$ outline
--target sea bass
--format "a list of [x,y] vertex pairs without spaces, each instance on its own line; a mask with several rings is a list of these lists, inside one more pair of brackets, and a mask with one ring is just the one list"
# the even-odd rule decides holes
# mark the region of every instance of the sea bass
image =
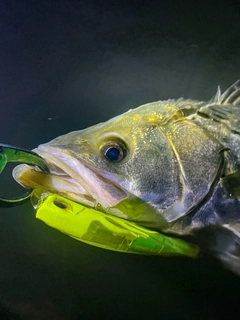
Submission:
[[240,274],[240,108],[240,79],[222,94],[219,86],[215,96],[207,102],[184,99],[161,101],[146,104],[107,121],[83,130],[71,132],[61,136],[33,150],[47,162],[50,170],[49,175],[26,165],[18,165],[13,172],[14,177],[19,183],[28,188],[42,188],[103,212],[134,222],[144,227],[176,237],[181,237],[199,246],[205,251],[219,258],[232,270]]

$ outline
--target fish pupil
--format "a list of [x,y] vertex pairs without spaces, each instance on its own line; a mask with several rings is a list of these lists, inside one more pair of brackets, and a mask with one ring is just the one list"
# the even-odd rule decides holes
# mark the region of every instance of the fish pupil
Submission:
[[101,150],[102,155],[110,162],[119,162],[123,160],[126,157],[127,153],[127,149],[126,145],[124,141],[118,139],[118,140],[107,141],[106,143],[102,145],[100,150]]
[[110,147],[106,152],[105,155],[108,160],[115,161],[119,160],[119,159],[121,155],[120,150],[118,148],[114,147]]

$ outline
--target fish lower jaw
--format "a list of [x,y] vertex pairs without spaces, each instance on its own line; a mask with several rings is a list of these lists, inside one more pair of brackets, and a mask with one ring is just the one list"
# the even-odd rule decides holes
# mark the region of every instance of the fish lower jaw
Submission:
[[65,175],[57,175],[50,173],[51,174],[46,174],[31,167],[24,164],[16,166],[13,171],[13,176],[16,181],[24,187],[30,189],[41,189],[50,193],[55,193],[82,204],[86,206],[95,208],[97,205],[97,201],[78,183],[74,179],[69,176]]

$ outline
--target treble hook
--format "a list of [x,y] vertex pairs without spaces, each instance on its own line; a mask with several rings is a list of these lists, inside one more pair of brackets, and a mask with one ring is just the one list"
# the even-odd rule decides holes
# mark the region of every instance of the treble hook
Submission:
[[[49,173],[48,165],[47,164],[44,159],[34,152],[32,151],[9,145],[0,143],[0,173],[2,172],[8,162],[14,162],[23,163],[39,167],[43,172],[48,173]],[[0,207],[6,207],[15,206],[19,204],[28,199],[31,195],[33,191],[32,189],[29,189],[26,193],[21,196],[11,198],[11,199],[4,198],[0,197]]]

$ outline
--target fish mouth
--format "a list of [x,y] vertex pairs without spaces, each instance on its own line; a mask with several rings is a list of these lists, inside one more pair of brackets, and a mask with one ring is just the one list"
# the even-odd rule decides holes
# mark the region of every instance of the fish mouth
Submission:
[[84,162],[77,159],[73,156],[69,150],[60,146],[41,145],[33,151],[44,159],[48,165],[49,173],[42,172],[39,168],[31,167],[25,164],[18,165],[13,171],[13,177],[18,183],[27,188],[39,189],[40,188],[51,193],[56,193],[83,205],[95,208],[100,205],[104,208],[108,208],[114,206],[127,197],[126,192],[119,188],[110,181],[100,174],[100,170],[91,167]]

